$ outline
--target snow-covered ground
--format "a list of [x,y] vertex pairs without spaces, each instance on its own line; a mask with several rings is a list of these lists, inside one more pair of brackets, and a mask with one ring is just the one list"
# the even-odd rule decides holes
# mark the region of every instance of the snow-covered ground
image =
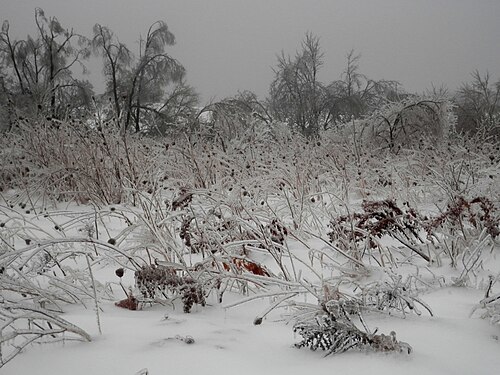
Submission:
[[[432,272],[439,274],[444,287],[431,289],[418,297],[434,311],[431,317],[423,308],[420,316],[410,313],[405,316],[376,312],[366,314],[365,319],[370,329],[385,333],[395,331],[399,340],[409,343],[413,349],[410,355],[402,353],[380,353],[368,351],[353,351],[325,357],[321,350],[314,352],[306,348],[299,349],[293,346],[301,339],[293,330],[291,306],[284,305],[268,314],[261,325],[254,325],[252,321],[276,300],[270,297],[237,304],[246,297],[234,292],[226,293],[221,305],[212,294],[207,300],[207,307],[195,305],[189,314],[183,313],[181,302],[177,300],[164,306],[145,304],[137,312],[117,307],[114,302],[126,297],[115,274],[116,265],[105,261],[93,267],[95,277],[102,283],[109,282],[114,292],[114,300],[100,301],[100,333],[94,306],[91,302],[84,305],[65,305],[62,317],[91,334],[92,342],[63,342],[30,346],[1,369],[3,374],[73,374],[135,374],[146,368],[149,374],[177,373],[238,374],[301,374],[308,372],[319,374],[343,373],[358,374],[497,374],[500,367],[500,327],[480,318],[481,309],[472,314],[473,309],[484,296],[486,288],[486,278],[476,277],[476,288],[446,286],[458,274],[446,266],[431,268]],[[56,220],[68,234],[81,232],[86,222],[73,219],[91,217],[89,208],[71,204],[64,210],[30,219],[29,223],[42,222],[36,228],[25,222],[24,233],[35,237],[41,233],[49,237],[58,233],[53,226]],[[103,216],[101,235],[118,237],[120,220],[115,216]],[[484,275],[491,273],[498,267],[499,254],[497,247],[489,258],[491,262],[483,267]],[[127,270],[121,281],[126,289],[134,285],[133,271]],[[28,216],[21,210],[10,210],[12,221],[7,226]],[[270,268],[274,267],[265,256],[254,253],[253,259],[257,258]],[[292,241],[292,251],[299,253],[300,246]],[[311,246],[319,246],[319,241],[310,240]],[[376,270],[371,278],[378,279]],[[299,301],[312,297],[301,296]]]
[[[409,315],[404,319],[374,315],[368,321],[371,327],[378,327],[382,331],[395,330],[399,338],[412,344],[412,355],[365,352],[351,352],[325,357],[323,353],[292,347],[298,339],[277,313],[265,319],[262,325],[253,325],[253,319],[265,306],[266,302],[247,304],[227,310],[218,305],[197,309],[188,315],[168,307],[156,306],[139,311],[131,311],[115,307],[112,303],[104,303],[101,316],[102,336],[98,332],[94,311],[70,306],[63,317],[83,328],[92,335],[93,341],[89,343],[52,344],[32,347],[2,369],[2,374],[9,375],[31,374],[47,375],[60,374],[84,375],[91,374],[134,374],[146,367],[151,375],[171,373],[180,374],[302,374],[306,373],[325,374],[338,373],[361,374],[433,374],[440,375],[497,374],[500,367],[500,328],[478,318],[469,317],[472,308],[483,295],[480,291],[464,288],[446,288],[421,297],[434,309],[435,317]],[[194,343],[188,344],[178,338],[194,338]]]

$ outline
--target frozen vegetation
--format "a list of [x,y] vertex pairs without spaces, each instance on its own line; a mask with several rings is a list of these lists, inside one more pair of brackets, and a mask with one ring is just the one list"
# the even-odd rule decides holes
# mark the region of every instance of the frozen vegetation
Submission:
[[4,136],[1,159],[2,189],[0,207],[1,358],[3,374],[122,373],[206,372],[281,373],[348,371],[355,373],[495,373],[499,365],[500,275],[498,199],[500,188],[498,144],[450,133],[438,142],[426,137],[393,150],[363,138],[360,126],[338,128],[312,140],[291,132],[285,124],[265,124],[250,116],[250,126],[221,141],[212,137],[212,132],[156,139],[135,135],[123,136],[106,126],[93,129],[82,123],[47,120],[18,123],[16,130]]
[[[351,51],[340,79],[325,84],[316,77],[324,61],[318,38],[308,33],[295,56],[280,54],[266,101],[249,92],[199,107],[197,93],[186,83],[184,67],[167,52],[176,40],[164,21],[153,23],[139,44],[137,57],[105,26],[97,24],[88,39],[36,9],[37,34],[24,40],[14,40],[5,21],[0,32],[0,323],[0,366],[2,374],[233,374],[334,374],[497,374],[500,367],[500,83],[478,73],[453,96],[441,89],[422,95],[407,94],[395,81],[369,79],[359,72],[359,56]],[[95,96],[88,81],[74,79],[72,70],[92,54],[102,57],[106,93]]]

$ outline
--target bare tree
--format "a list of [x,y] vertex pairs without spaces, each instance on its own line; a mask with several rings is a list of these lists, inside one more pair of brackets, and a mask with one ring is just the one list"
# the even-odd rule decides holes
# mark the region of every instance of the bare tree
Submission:
[[124,78],[126,71],[132,60],[132,55],[129,49],[124,44],[119,42],[114,36],[113,32],[108,28],[97,23],[93,29],[94,36],[92,42],[93,52],[103,57],[103,71],[106,82],[106,93],[111,94],[113,100],[115,120],[119,128],[122,111],[121,103],[122,99],[126,94],[126,88],[124,87]]
[[304,134],[310,136],[316,136],[320,129],[327,129],[330,125],[344,122],[370,114],[377,108],[386,103],[388,98],[397,99],[398,83],[394,81],[381,80],[377,81],[369,78],[359,72],[359,65],[360,55],[353,50],[348,53],[346,67],[339,80],[334,81],[328,85],[321,83],[318,78],[318,73],[323,65],[323,54],[320,49],[319,38],[307,33],[301,51],[297,53],[294,59],[282,53],[278,58],[278,65],[275,71],[275,78],[271,85],[269,103],[272,113],[278,120],[292,123]]
[[500,137],[500,80],[495,83],[491,83],[491,78],[488,72],[482,76],[477,70],[472,73],[472,81],[468,83],[463,84],[457,93],[455,99],[458,106],[457,112],[458,120],[457,127],[459,131],[475,133],[482,131],[489,136]]
[[[41,111],[51,116],[60,118],[68,115],[68,108],[74,108],[75,93],[78,96],[83,94],[82,99],[90,97],[91,85],[86,81],[74,79],[72,69],[79,64],[85,73],[86,69],[82,62],[91,55],[88,46],[88,40],[71,29],[65,29],[55,17],[47,17],[42,9],[35,8],[35,22],[38,34],[34,37],[28,36],[26,40],[13,40],[9,34],[10,28],[8,21],[4,21],[0,35],[0,53],[3,66],[9,71],[8,75],[12,78],[6,86],[11,95],[16,101],[18,107],[29,107],[37,113]],[[82,104],[78,101],[77,105]]]
[[176,122],[179,117],[186,116],[197,102],[198,97],[193,88],[185,83],[185,68],[167,53],[166,48],[175,43],[175,37],[164,21],[157,21],[150,26],[144,39],[141,37],[139,43],[139,54],[136,58],[125,45],[119,42],[108,28],[98,24],[94,28],[93,48],[95,52],[100,54],[104,60],[104,71],[107,87],[107,93],[111,95],[117,124],[126,132],[133,124],[136,132],[149,129],[142,129],[141,123],[160,124],[152,127],[157,129],[168,123]]
[[369,114],[382,105],[386,103],[388,98],[396,99],[399,84],[394,81],[382,80],[376,81],[359,72],[359,62],[362,55],[356,54],[352,49],[347,55],[347,60],[346,67],[341,76],[341,79],[333,82],[328,86],[331,100],[330,102],[331,106],[330,110],[334,123],[345,122],[352,119],[356,119]]
[[323,53],[320,47],[319,38],[308,33],[302,43],[302,48],[293,59],[283,53],[278,58],[278,66],[274,69],[275,77],[271,85],[269,103],[273,115],[280,121],[289,122],[295,126],[306,136],[317,136],[321,127],[330,121],[331,117],[328,104],[329,100],[328,93],[325,87],[318,79],[318,73],[323,64]]

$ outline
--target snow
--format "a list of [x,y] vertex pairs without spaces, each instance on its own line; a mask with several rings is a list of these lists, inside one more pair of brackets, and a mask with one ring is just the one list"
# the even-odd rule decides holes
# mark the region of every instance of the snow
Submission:
[[[188,315],[168,307],[156,306],[139,311],[131,311],[118,308],[111,303],[104,304],[101,319],[103,334],[99,335],[94,311],[71,306],[63,317],[80,326],[92,335],[93,341],[89,343],[52,344],[32,347],[2,369],[3,375],[36,374],[40,375],[67,374],[77,375],[98,374],[133,374],[146,367],[151,374],[177,373],[237,374],[302,374],[307,373],[324,374],[339,373],[362,374],[465,374],[497,374],[500,367],[499,326],[490,326],[486,320],[468,317],[472,308],[482,296],[480,291],[463,288],[446,288],[426,295],[424,300],[434,308],[435,317],[408,315],[405,319],[375,315],[369,321],[370,327],[378,327],[382,332],[396,331],[399,339],[411,343],[414,351],[411,355],[353,352],[324,358],[323,353],[294,348],[292,344],[296,342],[290,326],[283,321],[279,312],[274,313],[259,326],[252,325],[253,319],[266,305],[266,301],[256,304],[247,304],[226,310],[220,305],[198,308]],[[192,344],[187,344],[177,337],[190,336],[196,341]]]

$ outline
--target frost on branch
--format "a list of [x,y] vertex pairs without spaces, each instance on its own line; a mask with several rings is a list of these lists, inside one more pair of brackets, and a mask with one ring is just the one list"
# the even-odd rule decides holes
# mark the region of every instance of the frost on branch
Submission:
[[33,304],[21,303],[13,302],[2,299],[0,302],[0,368],[11,360],[27,346],[34,342],[39,342],[48,343],[69,340],[91,341],[91,337],[83,330],[58,316],[52,311],[38,307]]
[[476,310],[482,310],[481,318],[489,320],[491,324],[500,324],[500,293],[496,293],[492,294],[492,289],[494,285],[498,280],[499,276],[496,277],[490,276],[488,286],[485,297],[474,308],[471,313],[472,316]]
[[409,276],[404,280],[401,275],[389,274],[389,279],[384,281],[377,281],[367,285],[362,288],[362,300],[364,306],[374,308],[379,311],[396,312],[404,317],[408,310],[418,315],[422,315],[417,305],[426,309],[430,316],[434,316],[430,307],[418,297],[418,293],[412,288],[413,277]]

